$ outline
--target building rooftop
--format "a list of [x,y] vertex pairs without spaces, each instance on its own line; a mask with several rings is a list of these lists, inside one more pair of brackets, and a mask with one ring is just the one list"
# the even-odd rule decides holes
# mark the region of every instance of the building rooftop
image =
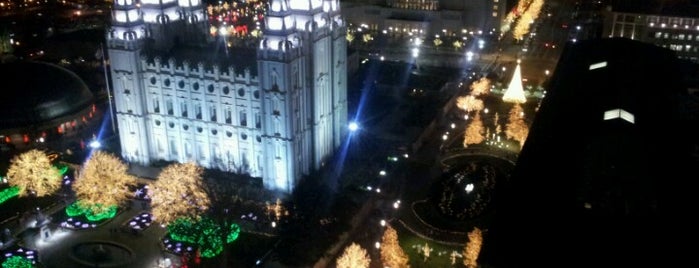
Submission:
[[26,127],[68,115],[88,106],[93,100],[93,95],[83,80],[71,71],[57,65],[41,62],[19,60],[0,64],[0,77],[5,83],[1,90],[2,94],[0,101],[0,124],[3,128]]

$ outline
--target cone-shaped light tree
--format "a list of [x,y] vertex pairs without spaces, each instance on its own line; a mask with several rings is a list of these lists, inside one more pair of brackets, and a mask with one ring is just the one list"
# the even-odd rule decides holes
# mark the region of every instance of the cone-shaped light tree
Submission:
[[469,268],[477,268],[477,263],[478,257],[480,253],[483,241],[482,232],[479,228],[475,227],[472,231],[468,233],[469,240],[464,249],[463,257],[464,265]]
[[353,243],[346,248],[341,256],[337,259],[336,264],[336,268],[368,268],[370,264],[370,259],[367,251],[356,243]]
[[81,206],[89,208],[94,213],[101,213],[109,210],[109,206],[121,205],[133,196],[128,187],[136,185],[136,178],[127,173],[127,165],[114,155],[100,151],[95,151],[84,164],[80,172],[78,179],[73,183],[72,187]]
[[512,78],[507,89],[504,94],[503,101],[513,103],[525,103],[526,99],[522,82],[521,69],[518,59],[518,63],[516,67]]
[[519,142],[522,147],[527,138],[529,129],[524,119],[524,113],[522,108],[519,104],[515,104],[512,108],[509,113],[508,122],[506,126],[506,133],[507,137],[515,140]]
[[381,247],[381,258],[384,267],[399,268],[405,268],[409,267],[409,261],[408,257],[400,246],[396,230],[390,226],[387,227],[382,238]]
[[464,136],[463,147],[467,147],[472,144],[479,144],[485,140],[484,133],[484,127],[480,115],[477,111],[476,114],[472,121],[468,126],[465,132]]
[[198,220],[201,214],[209,208],[210,204],[210,199],[205,190],[202,177],[203,173],[202,168],[193,163],[186,163],[182,164],[176,163],[168,166],[162,170],[158,177],[156,182],[151,186],[150,190],[152,209],[152,213],[155,219],[163,224],[168,224],[179,218],[186,218],[194,220]]
[[7,172],[8,182],[11,186],[15,186],[19,188],[19,196],[33,195],[39,197],[49,195],[53,193],[59,189],[62,183],[61,178],[60,171],[52,165],[49,158],[44,152],[34,149],[18,155],[12,159]]

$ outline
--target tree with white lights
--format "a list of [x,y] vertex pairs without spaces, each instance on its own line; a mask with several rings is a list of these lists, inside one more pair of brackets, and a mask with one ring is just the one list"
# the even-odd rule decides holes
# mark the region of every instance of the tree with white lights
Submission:
[[193,163],[186,163],[182,164],[176,163],[168,166],[161,171],[155,183],[151,185],[150,192],[152,208],[152,213],[155,219],[163,224],[168,224],[179,218],[188,218],[194,220],[198,220],[201,214],[209,208],[211,201],[205,190],[202,177],[203,173],[202,168]]
[[435,38],[433,41],[435,47],[439,47],[442,43],[443,45],[443,41],[439,38]]
[[499,114],[496,112],[494,116],[495,134],[499,136],[502,131],[501,126],[499,122]]
[[390,226],[387,227],[382,238],[381,247],[381,259],[384,267],[399,268],[405,268],[409,267],[408,261],[409,261],[408,257],[401,247],[400,247],[396,230]]
[[470,87],[471,91],[470,95],[477,96],[483,95],[487,95],[489,92],[489,90],[491,82],[488,78],[484,77],[483,77],[478,80],[472,83]]
[[367,251],[356,243],[353,243],[346,248],[341,256],[337,259],[336,264],[336,268],[368,268],[370,264],[370,259]]
[[519,104],[515,104],[509,113],[509,120],[506,126],[505,132],[508,138],[514,139],[520,143],[522,147],[528,135],[529,129],[524,119],[524,113],[522,108]]
[[49,195],[57,191],[61,185],[61,178],[60,171],[52,165],[50,159],[44,152],[34,149],[18,155],[12,159],[7,172],[8,182],[11,186],[15,186],[19,188],[19,196],[33,195],[39,197]]
[[460,109],[467,112],[483,110],[484,106],[484,105],[483,101],[477,98],[472,95],[467,95],[469,96],[465,96],[457,98],[456,102],[456,106]]
[[522,40],[525,35],[529,33],[531,24],[538,18],[544,3],[544,0],[529,0],[530,3],[524,12],[520,17],[513,31],[513,37],[518,40]]
[[464,43],[458,40],[457,40],[452,43],[452,44],[456,51],[457,50],[462,48]]
[[347,31],[346,35],[346,39],[348,43],[349,44],[351,44],[353,40],[354,42],[355,37],[354,34],[349,31]]
[[463,258],[464,265],[469,268],[477,268],[477,262],[481,249],[483,241],[482,232],[479,228],[475,227],[472,231],[468,233],[469,240],[464,249]]
[[479,144],[485,140],[483,123],[480,116],[480,113],[477,112],[471,123],[468,126],[465,132],[463,146],[467,147],[472,144]]
[[136,178],[127,173],[127,166],[120,159],[113,155],[102,151],[95,151],[91,156],[84,164],[79,174],[72,186],[81,205],[89,208],[95,213],[100,213],[108,210],[110,206],[117,205],[121,205],[131,198],[133,194],[129,187],[136,185]]

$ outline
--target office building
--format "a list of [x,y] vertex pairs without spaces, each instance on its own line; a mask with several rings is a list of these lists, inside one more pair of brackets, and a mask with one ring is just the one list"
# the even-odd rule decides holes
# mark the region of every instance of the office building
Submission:
[[693,128],[697,121],[686,114],[689,95],[679,61],[673,51],[625,38],[585,40],[568,44],[564,50],[549,84],[547,96],[542,102],[510,179],[498,189],[497,224],[493,230],[501,267],[527,267],[531,266],[558,267],[630,267],[634,265],[672,267],[694,253],[683,245],[692,241],[688,238],[696,224],[690,219],[695,203],[690,185],[698,170],[696,132]]

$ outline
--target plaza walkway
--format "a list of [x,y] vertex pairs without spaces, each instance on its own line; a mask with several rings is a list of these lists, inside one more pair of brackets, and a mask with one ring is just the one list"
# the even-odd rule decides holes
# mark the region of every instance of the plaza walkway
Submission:
[[[41,239],[36,229],[29,229],[20,235],[20,240],[24,247],[37,249],[39,253],[39,259],[43,266],[49,268],[80,268],[84,267],[143,268],[157,267],[163,258],[168,258],[177,264],[180,258],[172,254],[166,253],[162,250],[160,239],[165,233],[166,229],[154,224],[140,232],[133,232],[127,226],[129,220],[147,208],[145,202],[137,200],[132,200],[129,206],[108,221],[94,228],[85,230],[73,230],[60,227],[58,223],[49,223],[53,234],[49,239]],[[80,258],[79,249],[94,243],[104,244],[109,251],[104,259],[112,259],[101,263],[94,263],[94,252],[82,250],[82,255],[87,257]],[[54,215],[60,215],[64,211],[60,210]]]

